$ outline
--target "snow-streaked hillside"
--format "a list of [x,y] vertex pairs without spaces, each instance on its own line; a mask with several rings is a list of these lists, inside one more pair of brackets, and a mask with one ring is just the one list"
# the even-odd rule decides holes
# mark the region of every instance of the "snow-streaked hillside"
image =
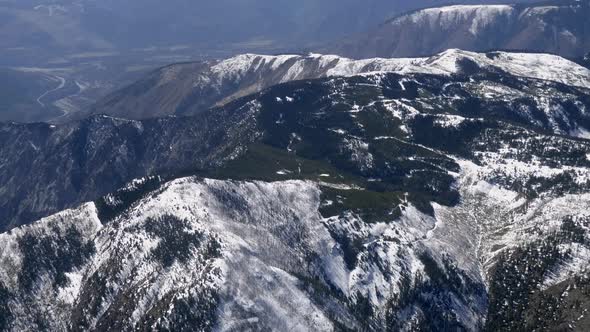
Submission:
[[[548,237],[563,226],[563,219],[573,216],[580,221],[589,219],[590,195],[566,196],[528,201],[517,194],[486,182],[480,167],[461,161],[462,169],[457,175],[463,202],[454,207],[435,206],[433,217],[423,214],[407,203],[401,203],[401,216],[376,225],[353,213],[323,217],[319,211],[327,201],[322,199],[322,185],[310,181],[242,182],[187,178],[175,180],[148,194],[113,219],[100,220],[101,212],[93,202],[65,211],[0,236],[0,284],[7,297],[0,299],[9,310],[9,330],[35,330],[44,327],[56,330],[72,328],[128,330],[162,328],[177,329],[186,327],[226,331],[238,329],[305,330],[338,331],[338,327],[384,329],[393,313],[400,324],[411,326],[427,318],[419,306],[396,311],[396,301],[409,291],[431,297],[436,302],[451,298],[458,325],[472,331],[478,330],[484,322],[487,309],[487,294],[495,273],[493,267],[501,254]],[[575,247],[575,254],[559,263],[542,281],[544,290],[585,271],[586,266],[575,262],[587,259],[588,243],[563,243],[563,250]],[[374,318],[367,326],[363,319],[367,305]],[[444,282],[434,273],[432,264],[440,264]],[[588,228],[579,228],[585,232],[576,234],[588,240]],[[437,288],[430,296],[427,284]],[[458,278],[459,285],[454,287],[451,278]],[[117,201],[116,194],[105,201]]]
[[[580,87],[590,87],[590,70],[557,55],[528,53],[496,52],[486,54],[464,51],[457,49],[450,49],[434,56],[426,58],[377,58],[358,60],[354,60],[333,55],[312,54],[307,56],[288,55],[276,56],[269,56],[249,54],[241,55],[222,61],[212,66],[211,71],[215,80],[211,82],[219,85],[228,80],[242,81],[247,74],[262,72],[272,72],[278,69],[286,69],[285,73],[279,77],[278,83],[317,77],[346,76],[355,76],[363,73],[380,72],[386,72],[406,74],[426,74],[445,75],[461,73],[460,63],[467,59],[484,68],[498,68],[510,74],[522,77],[549,80]],[[311,67],[315,67],[315,73],[310,73]]]
[[353,76],[365,73],[384,72],[407,74],[422,74],[447,75],[464,73],[468,61],[470,75],[478,71],[500,70],[518,77],[556,81],[567,85],[586,88],[590,87],[590,70],[575,63],[555,55],[496,52],[484,54],[452,49],[428,58],[373,59],[355,60],[332,55],[311,54],[307,55],[287,55],[273,56],[249,54],[240,55],[221,61],[172,65],[155,72],[139,82],[108,97],[97,104],[91,112],[95,114],[107,114],[124,118],[139,119],[157,116],[189,114],[204,110],[214,105],[222,105],[243,96],[258,92],[273,85],[298,80],[339,76]]

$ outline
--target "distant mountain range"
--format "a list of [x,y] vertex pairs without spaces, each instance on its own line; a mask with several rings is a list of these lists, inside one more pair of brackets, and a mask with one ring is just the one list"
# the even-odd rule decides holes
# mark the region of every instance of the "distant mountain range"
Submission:
[[474,51],[507,50],[545,52],[557,54],[568,57],[579,57],[590,51],[590,3],[586,1],[564,1],[556,0],[530,4],[506,5],[457,5],[424,9],[411,12],[395,17],[369,32],[345,39],[321,50],[323,52],[332,53],[354,58],[387,57],[411,57],[434,54],[449,48],[457,48]]

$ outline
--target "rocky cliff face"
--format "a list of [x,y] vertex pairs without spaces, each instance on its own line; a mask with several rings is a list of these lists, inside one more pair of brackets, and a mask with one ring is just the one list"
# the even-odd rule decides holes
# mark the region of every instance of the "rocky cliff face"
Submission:
[[590,13],[590,7],[586,1],[550,1],[544,3],[525,5],[459,5],[425,9],[399,16],[387,22],[370,32],[341,41],[322,51],[355,58],[378,57],[402,57],[433,54],[449,48],[457,48],[474,51],[503,50],[523,50],[553,53],[568,57],[577,57],[583,55],[590,49],[589,28],[587,17]]

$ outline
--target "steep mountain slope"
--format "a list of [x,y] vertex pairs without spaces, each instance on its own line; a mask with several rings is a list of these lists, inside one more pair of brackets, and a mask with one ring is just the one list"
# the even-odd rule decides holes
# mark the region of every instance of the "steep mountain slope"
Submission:
[[[130,125],[170,121],[188,124],[203,120],[233,134],[224,151],[238,152],[222,160],[204,155],[195,176],[167,180],[158,176],[136,180],[121,190],[0,235],[0,322],[6,330],[48,329],[133,330],[169,329],[236,330],[467,330],[511,331],[569,328],[583,332],[590,324],[584,310],[590,302],[587,264],[590,226],[590,140],[576,137],[588,123],[588,88],[518,76],[473,62],[458,61],[458,75],[372,73],[359,76],[296,81],[278,85],[193,117],[138,121],[111,120]],[[35,132],[33,126],[6,125],[6,130]],[[186,146],[200,147],[196,140]]]
[[257,92],[276,84],[297,80],[337,76],[352,76],[362,73],[382,71],[404,73],[426,73],[442,75],[454,75],[464,69],[456,63],[474,62],[481,66],[507,72],[516,76],[552,80],[570,85],[586,87],[590,85],[590,71],[560,57],[542,54],[505,53],[501,52],[482,54],[462,51],[453,49],[428,58],[380,59],[353,60],[336,56],[311,54],[306,56],[292,55],[268,56],[247,54],[219,61],[179,64],[168,66],[154,72],[131,86],[116,92],[99,102],[89,112],[93,114],[105,114],[123,118],[140,119],[166,115],[181,115],[194,114],[216,105],[222,105],[237,98]]
[[[12,123],[0,124],[0,141],[11,143],[2,144],[0,161],[0,215],[2,231],[44,216],[52,211],[111,192],[132,179],[156,172],[160,174],[216,165],[240,151],[239,146],[249,141],[251,123],[245,121],[250,114],[241,109],[239,114],[222,112],[214,115],[204,115],[196,119],[167,118],[138,122],[99,116],[57,127],[49,124],[20,124]],[[224,117],[222,122],[218,117]]]
[[508,50],[547,52],[569,57],[581,56],[590,50],[590,24],[587,19],[590,14],[590,4],[586,1],[561,1],[557,0],[525,5],[458,5],[425,9],[405,14],[388,21],[372,31],[338,42],[320,51],[356,58],[379,57],[399,57],[429,55],[450,48],[457,48],[475,51],[483,51],[503,49]]

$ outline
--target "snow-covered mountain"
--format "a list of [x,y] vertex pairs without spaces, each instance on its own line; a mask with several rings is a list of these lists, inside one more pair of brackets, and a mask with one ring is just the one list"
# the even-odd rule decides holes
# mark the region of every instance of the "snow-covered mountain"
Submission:
[[[191,117],[174,117],[137,121],[95,116],[78,123],[53,126],[5,124],[0,129],[1,139],[15,143],[0,150],[1,198],[17,188],[47,188],[45,192],[24,189],[5,211],[28,211],[51,194],[64,200],[47,202],[43,209],[47,216],[67,205],[69,209],[24,225],[6,224],[0,239],[0,328],[8,330],[155,330],[351,330],[490,331],[587,329],[590,281],[587,264],[590,247],[590,141],[582,137],[588,126],[589,91],[576,77],[569,61],[558,82],[519,72],[488,65],[506,54],[472,55],[470,59],[448,64],[443,53],[439,64],[428,68],[442,72],[373,72],[355,76],[297,80],[274,86]],[[98,183],[122,188],[102,196],[87,191]],[[62,196],[58,184],[71,182],[70,196]],[[65,170],[57,180],[52,174],[57,167]],[[73,160],[69,169],[55,162]]]
[[580,57],[590,50],[589,22],[587,18],[590,14],[590,4],[586,1],[562,1],[558,0],[530,4],[506,5],[459,5],[431,8],[415,11],[394,18],[367,33],[348,38],[322,50],[355,58],[377,57],[400,57],[433,54],[449,48],[457,48],[476,51],[501,50],[519,50],[554,53],[569,57]]
[[164,67],[125,89],[116,92],[96,104],[90,112],[94,114],[106,114],[122,118],[139,119],[168,115],[180,115],[193,114],[216,105],[222,105],[238,98],[257,92],[274,85],[297,80],[339,76],[354,76],[362,73],[383,72],[393,72],[403,74],[427,74],[451,76],[468,69],[467,63],[475,63],[475,67],[483,67],[487,70],[498,70],[519,77],[556,81],[570,86],[583,87],[590,87],[590,70],[558,56],[542,54],[495,52],[482,54],[452,49],[428,58],[378,58],[359,60],[353,60],[332,55],[287,55],[271,56],[246,54],[219,61],[178,64]]

